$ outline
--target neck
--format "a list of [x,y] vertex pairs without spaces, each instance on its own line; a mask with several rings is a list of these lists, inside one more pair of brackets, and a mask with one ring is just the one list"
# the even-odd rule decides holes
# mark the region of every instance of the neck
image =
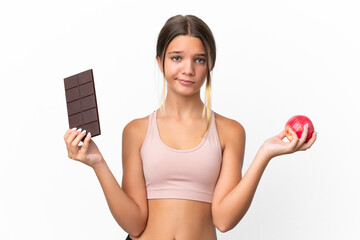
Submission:
[[198,92],[198,93],[191,96],[182,96],[170,94],[167,95],[165,102],[165,110],[162,114],[162,117],[169,117],[177,119],[202,118],[202,114],[204,105],[200,97],[200,92]]

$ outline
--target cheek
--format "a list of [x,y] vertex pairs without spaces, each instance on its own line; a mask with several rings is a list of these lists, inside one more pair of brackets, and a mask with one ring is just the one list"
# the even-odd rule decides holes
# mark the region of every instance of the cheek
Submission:
[[177,64],[166,64],[165,67],[165,75],[168,76],[174,75],[178,73],[180,70],[181,69],[179,65]]
[[199,71],[198,71],[203,78],[206,78],[207,74],[207,68],[202,66],[203,67],[199,68]]

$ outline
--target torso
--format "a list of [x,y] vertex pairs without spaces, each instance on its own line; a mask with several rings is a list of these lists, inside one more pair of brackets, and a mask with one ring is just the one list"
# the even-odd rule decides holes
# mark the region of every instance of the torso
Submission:
[[203,202],[194,201],[177,199],[150,199],[148,202],[148,221],[145,230],[139,238],[131,238],[135,240],[154,240],[152,239],[161,240],[216,240],[216,235],[215,228],[212,221],[211,210],[211,204]]
[[[211,209],[211,204],[205,202],[177,199],[148,199],[148,218],[147,225],[141,236],[137,238],[131,235],[131,239],[138,240],[216,240],[216,234],[215,227],[212,220]],[[205,119],[200,119],[188,124],[172,121],[164,121],[158,118],[157,121],[160,136],[163,142],[168,146],[175,149],[191,149],[198,145],[202,140],[205,129],[207,124]],[[224,149],[226,140],[222,130],[226,124],[227,118],[215,113],[215,120],[222,151]],[[149,116],[138,120],[141,122],[141,138],[145,139],[149,122]],[[177,136],[175,139],[173,136]]]

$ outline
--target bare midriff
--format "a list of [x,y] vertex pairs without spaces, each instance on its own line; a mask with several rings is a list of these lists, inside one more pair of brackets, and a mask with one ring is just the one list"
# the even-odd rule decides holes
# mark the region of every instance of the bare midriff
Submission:
[[211,204],[204,202],[179,199],[148,199],[148,219],[146,228],[138,238],[131,236],[132,240],[210,240],[217,240],[215,228],[212,220],[211,209]]

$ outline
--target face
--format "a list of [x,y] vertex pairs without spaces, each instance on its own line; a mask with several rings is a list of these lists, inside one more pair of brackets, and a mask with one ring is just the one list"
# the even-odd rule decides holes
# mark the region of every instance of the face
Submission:
[[[205,50],[201,40],[198,38],[190,36],[182,36],[182,35],[174,38],[169,44],[165,54],[164,61],[165,78],[167,81],[169,90],[173,90],[181,94],[187,95],[199,92],[205,80],[207,73],[207,67]],[[163,73],[162,64],[159,58],[157,60],[160,68]]]

